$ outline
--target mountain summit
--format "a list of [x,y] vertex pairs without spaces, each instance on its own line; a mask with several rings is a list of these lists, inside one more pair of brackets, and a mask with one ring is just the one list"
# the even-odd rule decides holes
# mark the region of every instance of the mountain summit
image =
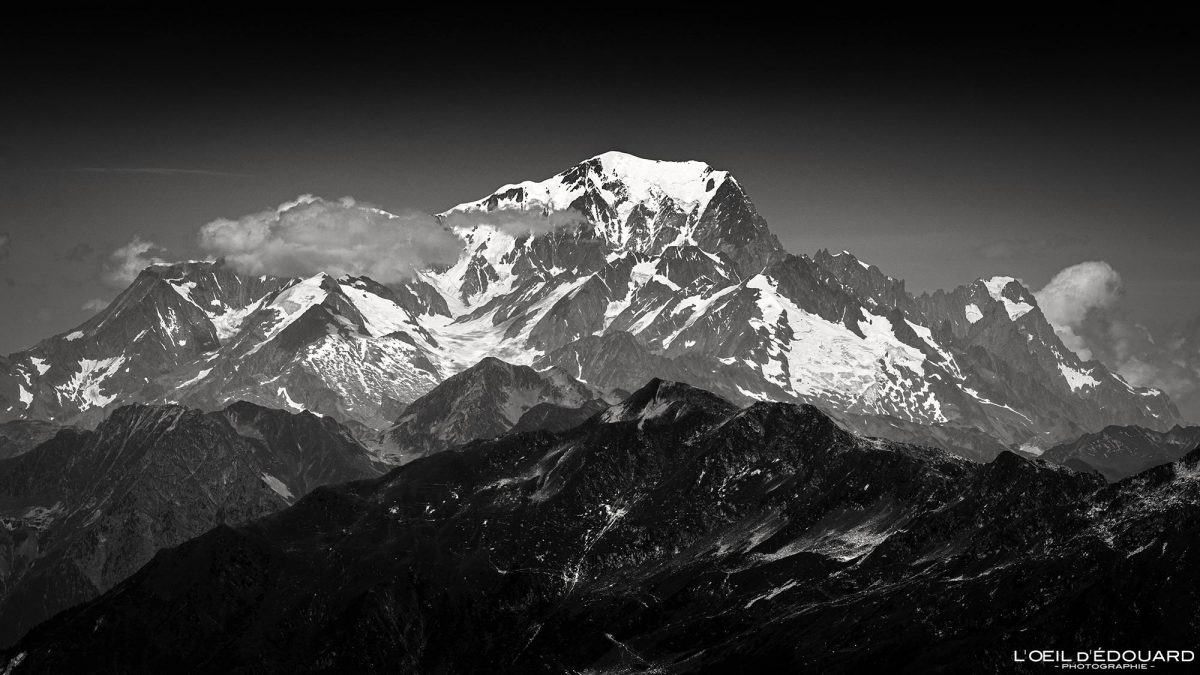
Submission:
[[763,263],[770,254],[783,250],[733,175],[697,161],[670,162],[644,159],[621,152],[606,152],[585,161],[545,181],[506,185],[484,199],[456,206],[442,216],[459,213],[488,212],[509,209],[552,211],[576,210],[595,226],[595,233],[611,248],[659,256],[670,247],[696,246],[712,253],[728,255],[748,267]]
[[[486,197],[451,208],[438,217],[464,244],[454,265],[421,270],[408,282],[387,287],[367,278],[316,276],[306,279],[243,278],[219,261],[149,267],[109,308],[76,329],[0,361],[0,419],[28,418],[93,423],[112,407],[127,402],[178,402],[215,411],[236,398],[290,410],[304,409],[383,430],[397,423],[408,406],[442,382],[488,357],[542,371],[554,366],[595,391],[636,390],[651,376],[702,387],[739,404],[768,400],[814,404],[857,431],[950,447],[980,460],[1022,445],[1031,453],[1114,423],[1166,430],[1179,416],[1165,394],[1131,386],[1097,362],[1083,362],[1060,342],[1029,290],[1010,277],[983,278],[950,291],[913,296],[898,279],[846,252],[794,255],[783,250],[739,182],[729,173],[699,162],[660,162],[609,151],[548,179],[506,185]],[[575,214],[538,231],[511,227],[514,214],[560,215]]]

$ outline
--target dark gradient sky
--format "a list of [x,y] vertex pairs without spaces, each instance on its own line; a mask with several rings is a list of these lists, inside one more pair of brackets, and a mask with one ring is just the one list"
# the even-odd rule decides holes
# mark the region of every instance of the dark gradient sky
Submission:
[[138,233],[182,257],[196,256],[195,233],[205,221],[263,210],[305,192],[433,212],[488,193],[503,183],[547,177],[609,148],[657,159],[699,159],[736,174],[789,250],[849,249],[920,291],[951,287],[984,275],[1006,272],[1039,288],[1059,269],[1084,260],[1106,260],[1124,276],[1134,317],[1157,329],[1200,313],[1200,277],[1194,261],[1200,246],[1200,62],[1188,24],[1173,17],[1138,25],[1122,15],[1092,16],[1085,25],[1038,17],[1038,23],[995,19],[952,26],[883,16],[871,24],[821,18],[796,26],[777,17],[732,17],[687,11],[678,14],[530,19],[530,15],[395,19],[387,15],[322,16],[307,23],[261,16],[143,16],[137,21],[105,14],[9,21],[0,31],[0,235],[11,235],[7,253],[0,249],[0,354],[14,351],[86,319],[83,301],[117,294],[98,280],[103,257]]

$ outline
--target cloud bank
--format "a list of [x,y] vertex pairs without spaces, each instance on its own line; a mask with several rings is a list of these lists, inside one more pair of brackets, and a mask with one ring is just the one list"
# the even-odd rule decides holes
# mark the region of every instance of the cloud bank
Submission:
[[1200,317],[1190,325],[1177,329],[1165,340],[1156,340],[1148,329],[1131,318],[1128,309],[1124,306],[1125,286],[1120,274],[1105,261],[1089,261],[1067,267],[1054,276],[1046,286],[1034,294],[1044,314],[1066,346],[1086,360],[1099,360],[1134,386],[1157,388],[1164,391],[1176,402],[1185,419],[1200,422]]
[[166,254],[165,249],[148,240],[144,240],[135,235],[129,243],[115,250],[109,257],[103,266],[101,277],[104,282],[116,288],[124,288],[133,282],[141,271],[150,265],[167,263],[158,254]]
[[434,264],[450,264],[457,259],[463,243],[432,217],[418,212],[396,215],[357,202],[351,198],[330,201],[306,195],[272,210],[249,215],[235,220],[220,219],[204,225],[199,232],[200,244],[210,254],[222,257],[237,270],[250,275],[305,276],[325,272],[335,275],[366,275],[384,284],[410,279],[415,270]]
[[367,276],[386,285],[410,279],[416,271],[434,266],[454,264],[463,249],[463,242],[453,229],[486,223],[514,236],[543,233],[567,225],[586,222],[575,212],[547,213],[520,211],[449,214],[444,221],[416,210],[395,215],[348,197],[333,201],[306,195],[273,209],[235,219],[220,219],[202,226],[199,235],[200,246],[211,255],[224,258],[235,269],[248,275],[309,276],[323,271],[332,275]]
[[1065,344],[1085,360],[1095,358],[1087,337],[1078,333],[1082,329],[1087,316],[1094,310],[1109,311],[1119,303],[1124,293],[1124,286],[1121,277],[1108,263],[1100,261],[1089,261],[1070,266],[1057,273],[1045,287],[1034,293],[1040,308]]

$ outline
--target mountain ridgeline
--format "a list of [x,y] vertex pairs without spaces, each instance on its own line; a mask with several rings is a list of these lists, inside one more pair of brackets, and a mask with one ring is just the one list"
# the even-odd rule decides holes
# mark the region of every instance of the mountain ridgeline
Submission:
[[0,462],[0,644],[10,644],[33,625],[72,605],[94,598],[135,572],[162,548],[180,544],[219,525],[240,523],[278,511],[318,486],[378,476],[384,467],[337,422],[308,413],[294,414],[240,402],[212,414],[177,406],[129,405],[116,410],[94,430],[65,429],[19,456]]
[[1098,648],[1153,649],[1191,645],[1200,631],[1200,583],[1195,574],[1200,534],[1200,450],[1117,483],[1005,452],[983,465],[940,450],[855,436],[812,405],[759,402],[744,407],[684,384],[655,380],[569,430],[516,432],[416,459],[378,478],[317,488],[282,512],[242,525],[224,525],[156,556],[138,572],[97,599],[57,614],[0,656],[20,672],[565,672],[1019,672],[1013,650]]
[[[92,426],[114,407],[130,402],[175,403],[215,411],[238,399],[290,411],[306,410],[402,436],[409,404],[485,357],[570,375],[595,393],[634,390],[652,375],[704,387],[740,405],[763,400],[816,404],[853,430],[906,441],[932,443],[987,461],[1006,448],[1044,449],[1117,423],[1165,431],[1178,422],[1178,412],[1163,393],[1131,386],[1097,362],[1081,360],[1060,342],[1028,289],[1007,276],[981,279],[948,292],[914,296],[897,280],[846,252],[796,255],[784,251],[736,177],[699,162],[657,162],[610,151],[548,179],[505,186],[485,198],[454,207],[439,216],[464,244],[454,265],[418,271],[409,282],[387,286],[360,277],[247,278],[220,261],[152,266],[106,309],[79,327],[0,360],[0,418]],[[567,211],[584,216],[549,232],[522,234],[502,225],[513,212],[543,214]]]

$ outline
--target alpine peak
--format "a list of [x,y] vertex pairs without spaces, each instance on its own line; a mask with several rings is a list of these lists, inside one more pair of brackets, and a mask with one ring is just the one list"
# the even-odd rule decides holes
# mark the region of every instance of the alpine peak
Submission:
[[[730,173],[698,161],[677,162],[650,160],[619,152],[606,152],[584,161],[548,179],[505,185],[483,199],[458,205],[440,215],[444,220],[461,215],[486,226],[489,213],[519,211],[542,213],[576,211],[591,224],[591,235],[601,240],[607,249],[657,255],[671,247],[696,246],[711,254],[727,254],[743,271],[758,271],[783,249],[743,189]],[[471,228],[457,227],[461,235]]]

